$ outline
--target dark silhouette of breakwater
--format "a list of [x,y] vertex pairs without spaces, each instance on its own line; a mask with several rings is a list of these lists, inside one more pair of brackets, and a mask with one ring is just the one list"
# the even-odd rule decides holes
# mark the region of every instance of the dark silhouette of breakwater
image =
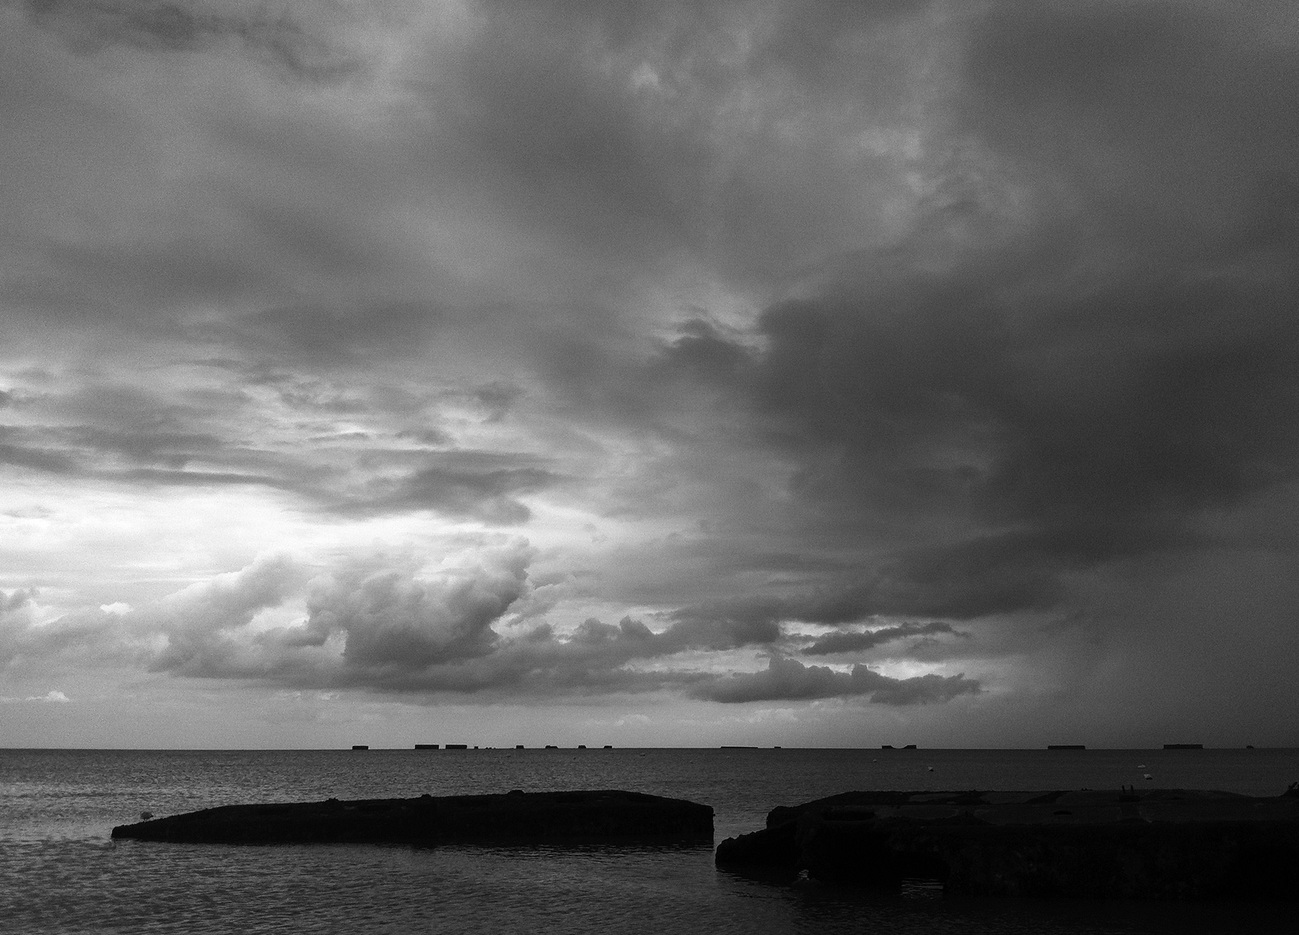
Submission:
[[717,867],[769,877],[792,877],[802,872],[818,880],[897,892],[908,877],[941,882],[946,893],[985,896],[1194,899],[1298,899],[1299,890],[1299,787],[1298,783],[1285,794],[1268,798],[1190,790],[1006,792],[852,792],[770,812],[765,829],[723,841],[715,853]]
[[390,843],[433,845],[444,843],[499,844],[713,844],[713,808],[698,803],[626,791],[516,792],[502,794],[339,801],[221,806],[113,828],[112,838],[189,843],[260,844],[342,843]]

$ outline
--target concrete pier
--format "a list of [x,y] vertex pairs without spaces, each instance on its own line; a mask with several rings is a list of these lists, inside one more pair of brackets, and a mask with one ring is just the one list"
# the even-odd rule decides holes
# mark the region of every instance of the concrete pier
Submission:
[[193,843],[262,844],[319,843],[394,843],[422,845],[449,843],[534,844],[713,844],[713,809],[707,805],[622,790],[525,793],[517,790],[505,794],[387,799],[222,806],[113,828],[112,838]]
[[801,872],[824,881],[895,891],[907,877],[942,881],[945,893],[988,896],[1190,899],[1299,899],[1299,790],[1290,793],[1269,798],[1189,790],[1141,790],[1022,792],[853,792],[770,812],[765,829],[723,841],[715,854],[718,867],[791,877]]

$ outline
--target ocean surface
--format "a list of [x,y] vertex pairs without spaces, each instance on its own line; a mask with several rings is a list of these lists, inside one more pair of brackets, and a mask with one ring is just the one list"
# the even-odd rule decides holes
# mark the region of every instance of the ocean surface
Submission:
[[327,845],[260,847],[112,842],[111,827],[138,820],[145,809],[159,816],[224,804],[494,792],[620,788],[689,799],[714,806],[716,840],[762,827],[769,809],[854,789],[1102,789],[1128,784],[1162,788],[1209,788],[1260,795],[1277,795],[1299,778],[1299,750],[939,750],[737,749],[246,751],[0,750],[0,933],[45,933],[488,933],[847,933],[1116,933],[1299,932],[1299,905],[957,899],[920,886],[896,896],[864,894],[805,880],[777,885],[714,869],[712,848],[524,848]]

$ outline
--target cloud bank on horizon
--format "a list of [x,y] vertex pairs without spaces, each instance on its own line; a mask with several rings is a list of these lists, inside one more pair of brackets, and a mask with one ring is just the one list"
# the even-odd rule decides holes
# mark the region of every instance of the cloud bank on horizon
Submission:
[[339,743],[380,704],[396,722],[436,711],[473,729],[526,709],[559,719],[604,718],[620,742],[871,742],[885,728],[934,743],[1155,742],[1176,731],[1218,742],[1294,743],[1288,688],[1299,675],[1299,64],[1299,25],[1288,3],[1140,2],[587,3],[65,0],[0,4],[0,480],[0,694],[7,702],[0,743],[139,734],[103,706],[193,705],[184,737],[256,698],[269,743],[302,734]]

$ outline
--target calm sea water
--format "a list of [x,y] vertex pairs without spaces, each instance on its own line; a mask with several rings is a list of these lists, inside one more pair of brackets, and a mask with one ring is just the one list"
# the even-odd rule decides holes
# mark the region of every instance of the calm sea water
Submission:
[[1276,795],[1299,778],[1299,750],[1108,751],[844,750],[653,750],[281,751],[106,751],[0,750],[0,932],[305,933],[535,932],[666,933],[1116,933],[1299,932],[1299,906],[1124,902],[1072,903],[941,898],[924,889],[899,896],[866,895],[808,881],[768,884],[714,869],[711,848],[422,848],[347,845],[242,847],[111,841],[112,826],[137,820],[144,809],[159,816],[223,804],[526,790],[617,788],[692,799],[715,807],[717,840],[761,827],[770,808],[854,789],[1014,789],[1115,788],[1123,784],[1218,789],[1261,795]]

